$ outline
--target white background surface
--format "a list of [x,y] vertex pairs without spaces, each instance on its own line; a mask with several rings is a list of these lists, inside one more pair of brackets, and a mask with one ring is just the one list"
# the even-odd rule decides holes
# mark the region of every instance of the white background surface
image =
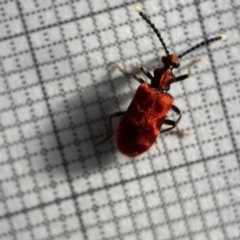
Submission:
[[176,76],[187,73],[187,65],[200,56],[202,61],[193,69],[193,75],[184,82],[173,85],[171,91],[177,105],[183,112],[183,118],[179,126],[190,135],[182,139],[174,132],[161,135],[158,140],[160,155],[154,146],[147,152],[132,160],[120,154],[116,148],[113,138],[105,144],[95,147],[93,143],[104,137],[109,130],[108,117],[112,112],[126,109],[138,86],[136,80],[124,77],[111,63],[116,60],[128,71],[133,71],[136,61],[151,70],[162,65],[160,61],[164,51],[154,33],[134,10],[132,1],[54,0],[37,1],[29,0],[8,0],[0,2],[0,184],[0,240],[21,239],[75,239],[79,240],[116,239],[162,239],[167,240],[174,239],[230,239],[240,239],[240,200],[239,174],[240,126],[240,92],[239,1],[190,1],[166,1],[148,0],[138,3],[159,29],[170,51],[178,54],[206,38],[226,34],[226,41],[218,42],[191,53],[182,59],[180,69],[175,72]]

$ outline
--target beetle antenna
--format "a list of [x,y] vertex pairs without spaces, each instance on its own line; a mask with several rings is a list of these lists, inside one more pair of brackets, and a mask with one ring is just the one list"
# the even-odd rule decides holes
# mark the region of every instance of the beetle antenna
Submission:
[[166,46],[160,33],[153,23],[151,21],[145,14],[139,6],[135,5],[134,4],[135,9],[139,14],[151,27],[154,31],[158,38],[162,44],[167,55],[169,55],[169,52]]
[[191,48],[185,52],[179,55],[178,58],[182,58],[183,56],[196,49],[205,45],[209,45],[211,43],[215,41],[221,40],[225,40],[226,39],[226,35],[220,35],[220,36],[208,39],[207,39],[196,45]]

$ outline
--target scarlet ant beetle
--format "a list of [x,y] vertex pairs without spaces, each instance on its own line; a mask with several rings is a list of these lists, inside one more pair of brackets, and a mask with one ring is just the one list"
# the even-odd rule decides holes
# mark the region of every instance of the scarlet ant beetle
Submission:
[[[126,112],[116,112],[110,115],[110,124],[113,117],[123,116],[120,122],[117,130],[116,137],[118,148],[122,153],[130,157],[135,157],[148,150],[152,146],[160,132],[162,124],[170,125],[170,127],[161,131],[162,133],[170,130],[176,128],[182,116],[182,114],[178,107],[173,104],[174,100],[172,96],[167,93],[172,83],[182,81],[189,77],[192,68],[199,60],[194,61],[188,68],[188,74],[177,77],[173,75],[172,70],[180,66],[178,59],[181,58],[188,53],[202,46],[207,45],[212,42],[225,39],[226,35],[221,35],[217,37],[208,39],[196,45],[180,55],[170,54],[158,30],[155,26],[139,7],[135,4],[135,9],[144,20],[149,24],[156,34],[161,43],[167,55],[162,57],[163,67],[157,68],[153,71],[153,75],[145,68],[141,66],[139,68],[143,74],[147,76],[151,80],[150,84],[146,83],[142,78],[135,74],[129,73],[121,69],[117,62],[115,62],[116,67],[124,74],[135,78],[140,84],[130,105]],[[165,119],[170,109],[179,115],[177,121]],[[183,132],[177,129],[180,134],[184,134]],[[103,142],[107,140],[110,137],[107,137]]]

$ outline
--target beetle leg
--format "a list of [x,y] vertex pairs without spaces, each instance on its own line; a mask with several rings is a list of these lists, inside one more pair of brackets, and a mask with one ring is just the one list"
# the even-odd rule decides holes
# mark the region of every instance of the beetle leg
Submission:
[[171,109],[180,116],[178,118],[176,121],[167,119],[165,119],[163,123],[167,125],[171,125],[172,126],[168,128],[161,131],[161,133],[162,133],[172,130],[174,128],[176,128],[177,131],[180,136],[184,136],[188,135],[188,134],[178,128],[178,124],[181,119],[182,115],[182,113],[179,108],[174,105],[173,105]]
[[199,59],[201,58],[197,59],[191,63],[188,67],[188,74],[180,75],[182,76],[176,77],[175,83],[176,82],[182,81],[186,79],[190,76],[192,69],[201,59]]
[[146,68],[142,66],[137,62],[135,65],[135,69],[136,68],[138,72],[141,72],[147,77],[151,80],[153,80],[154,77],[152,75],[147,68]]
[[117,62],[114,62],[115,65],[124,75],[131,76],[137,80],[140,84],[145,83],[145,82],[142,78],[135,74],[130,73],[123,70]]
[[172,108],[171,108],[174,112],[178,114],[179,116],[176,122],[176,124],[178,124],[182,117],[182,112],[181,111],[177,106],[173,105],[172,104]]
[[201,58],[199,58],[195,60],[189,65],[188,70],[188,75],[190,75],[193,67],[199,62],[200,62]]
[[112,118],[122,116],[125,112],[126,111],[122,112],[124,111],[121,111],[113,113],[109,116],[109,123],[111,128],[110,132],[111,130],[111,133],[101,141],[94,144],[96,146],[102,144],[111,138],[112,134]]
[[139,66],[139,68],[143,73],[145,75],[151,80],[155,79],[154,78],[150,72],[144,67],[143,66]]
[[183,81],[184,80],[188,78],[189,76],[189,74],[186,74],[182,75],[178,77],[177,76],[175,82]]
[[137,61],[134,65],[135,69],[136,69],[137,73],[141,73],[140,69],[140,65]]
[[177,123],[176,121],[172,120],[165,119],[163,123],[163,124],[170,125],[172,126],[168,128],[161,131],[161,133],[162,133],[172,130],[173,128],[177,128],[176,129],[179,135],[183,137],[183,136],[187,136],[188,134],[178,128]]
[[155,146],[157,150],[159,153],[160,155],[161,153],[161,151],[159,147],[158,148],[158,143],[156,138],[155,145]]
[[176,123],[174,120],[165,119],[163,123],[163,124],[170,125],[172,126],[163,130],[161,130],[161,133],[167,132],[171,130],[176,127],[177,124]]

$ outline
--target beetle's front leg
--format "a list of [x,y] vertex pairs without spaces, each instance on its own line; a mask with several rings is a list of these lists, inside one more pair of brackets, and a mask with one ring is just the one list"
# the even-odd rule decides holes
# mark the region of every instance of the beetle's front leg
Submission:
[[115,66],[125,75],[134,77],[140,84],[145,83],[145,82],[142,78],[135,74],[130,73],[123,70],[117,62],[114,62]]
[[150,72],[148,71],[149,70],[142,66],[139,66],[140,71],[142,71],[145,76],[146,76],[152,81],[154,78]]
[[176,77],[175,83],[176,82],[182,81],[186,79],[190,76],[192,69],[201,59],[199,59],[201,58],[197,59],[191,63],[188,67],[188,74],[180,75],[182,76]]

